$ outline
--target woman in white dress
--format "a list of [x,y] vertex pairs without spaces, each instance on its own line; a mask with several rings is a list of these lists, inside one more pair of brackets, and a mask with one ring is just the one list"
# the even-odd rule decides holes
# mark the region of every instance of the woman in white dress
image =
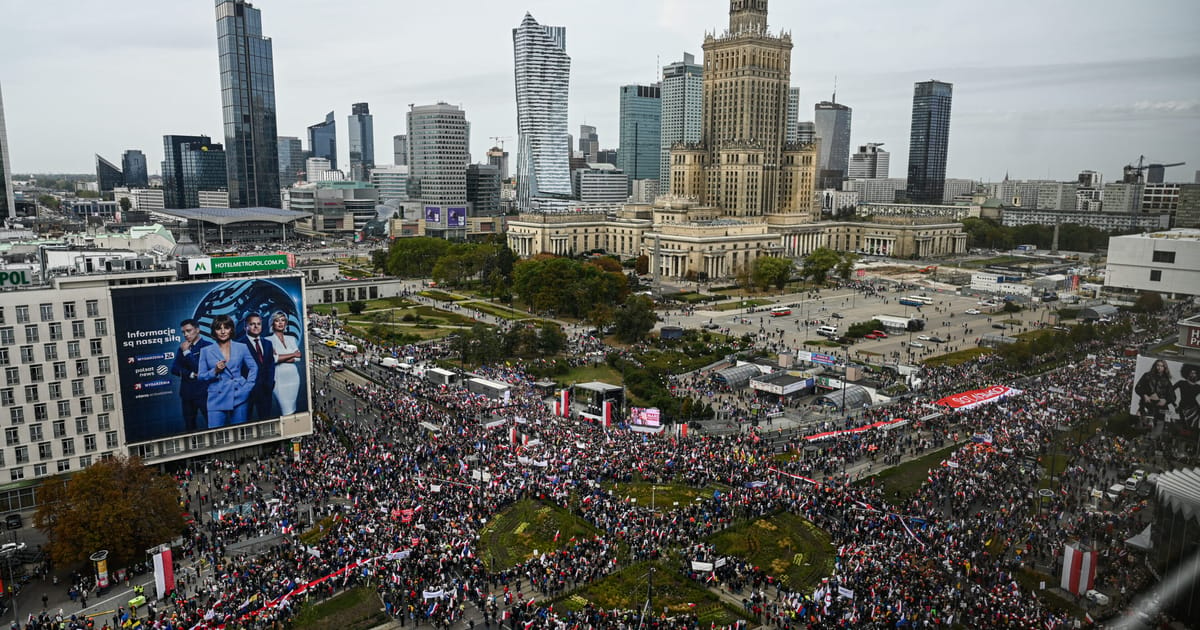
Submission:
[[295,413],[300,389],[300,379],[299,370],[296,364],[301,358],[301,352],[298,346],[298,340],[288,333],[288,317],[283,311],[278,311],[272,315],[272,344],[276,364],[274,396],[279,406],[281,415],[289,415]]

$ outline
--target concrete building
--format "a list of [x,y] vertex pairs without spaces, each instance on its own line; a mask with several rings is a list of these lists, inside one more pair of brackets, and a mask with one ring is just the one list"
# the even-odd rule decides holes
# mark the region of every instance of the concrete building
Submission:
[[947,159],[953,84],[931,80],[916,83],[914,87],[906,195],[910,201],[917,203],[937,203],[943,200]]
[[594,163],[583,169],[577,169],[572,172],[574,196],[582,203],[617,204],[625,203],[629,196],[629,183],[628,176],[621,170],[609,164],[599,163]]
[[431,236],[461,237],[467,215],[467,168],[469,161],[469,127],[463,110],[457,106],[443,103],[433,105],[413,106],[407,114],[407,133],[410,163],[410,178],[409,197],[424,208],[427,234]]
[[569,166],[571,147],[567,129],[570,58],[566,53],[566,27],[543,26],[527,13],[519,27],[513,29],[518,139],[519,144],[517,160],[518,204],[522,210],[532,208],[536,199],[562,202],[570,199],[571,189]]
[[498,168],[501,180],[506,181],[510,180],[509,161],[509,153],[498,147],[493,147],[487,153],[487,163]]
[[266,207],[281,208],[272,40],[262,35],[261,12],[244,0],[217,0],[216,13],[227,171],[227,185],[233,207]]
[[1146,183],[1143,189],[1141,203],[1141,210],[1148,213],[1167,212],[1174,215],[1178,209],[1182,184],[1176,183]]
[[892,203],[896,201],[897,193],[906,190],[906,180],[901,178],[890,178],[886,179],[851,179],[843,182],[842,190],[858,192],[859,203]]
[[1170,227],[1170,215],[1166,214],[1087,212],[1065,210],[1006,208],[1001,211],[1001,224],[1006,227],[1019,227],[1025,225],[1044,225],[1051,226],[1059,223],[1080,225],[1108,232],[1138,230],[1160,230]]
[[1200,228],[1200,183],[1195,184],[1185,184],[1180,187],[1179,200],[1174,223],[1175,227],[1184,228]]
[[368,103],[353,103],[352,108],[352,114],[348,117],[350,173],[351,178],[355,181],[364,182],[368,180],[369,172],[375,166],[374,146],[373,117],[370,113]]
[[1151,290],[1176,298],[1200,296],[1200,229],[1175,229],[1109,238],[1105,283],[1106,287],[1140,291]]
[[404,166],[408,165],[408,151],[407,136],[403,134],[393,135],[394,166]]
[[11,165],[7,141],[6,125],[5,123],[2,91],[0,91],[0,219],[14,217],[16,216],[15,199],[12,183]]
[[881,149],[884,143],[869,143],[865,145],[860,145],[856,153],[850,156],[846,176],[850,179],[884,179],[888,178],[890,158],[890,153]]
[[662,112],[661,85],[657,83],[650,85],[626,85],[620,87],[619,110],[619,146],[617,160],[617,168],[624,172],[630,180],[659,180],[661,161],[661,122]]
[[1102,211],[1127,214],[1140,212],[1143,193],[1146,184],[1136,183],[1111,182],[1104,185],[1102,191]]
[[[976,192],[977,184],[975,181],[967,179],[945,178],[942,181],[942,192],[941,203],[951,203],[962,197],[972,196]],[[938,203],[937,199],[927,203]],[[917,200],[909,200],[914,202]]]
[[789,89],[787,115],[787,128],[785,134],[785,141],[789,143],[799,142],[799,126],[800,122],[799,118],[800,104],[800,89],[794,87]]
[[662,68],[661,93],[661,120],[660,137],[661,141],[659,175],[659,190],[670,190],[670,150],[677,143],[695,143],[700,140],[701,132],[703,89],[703,67],[695,62],[694,55],[684,52],[683,59]]
[[934,217],[946,220],[960,221],[970,217],[979,217],[982,209],[978,206],[956,205],[916,204],[893,203],[859,203],[856,210],[857,217],[920,217],[927,218]]
[[659,196],[660,190],[660,182],[656,180],[632,180],[630,188],[629,203],[651,203]]
[[852,115],[852,108],[834,101],[817,102],[814,109],[815,132],[820,141],[817,165],[817,186],[822,189],[839,189],[842,181],[847,177]]
[[1077,207],[1079,184],[1075,182],[1043,182],[1038,186],[1036,208],[1042,210],[1067,211],[1075,211]]
[[1006,178],[1004,181],[987,185],[988,196],[998,199],[1007,207],[1037,208],[1041,187],[1045,185],[1057,184],[1057,182],[1038,180],[1010,180]]
[[395,166],[377,166],[370,170],[370,183],[379,190],[379,202],[384,205],[393,202],[403,202],[409,200],[408,193],[409,167],[401,165]]
[[327,181],[298,185],[292,188],[289,195],[289,210],[312,215],[301,221],[298,227],[313,234],[345,236],[359,232],[378,215],[379,190],[368,183],[349,181]]
[[164,190],[160,188],[117,188],[113,190],[114,200],[119,203],[122,198],[128,198],[130,202],[130,209],[153,212],[163,210],[165,206]]
[[722,35],[707,34],[704,44],[702,131],[699,143],[679,146],[671,152],[671,196],[696,200],[700,205],[718,207],[723,217],[738,218],[756,217],[781,230],[812,221],[815,209],[816,146],[785,144],[792,44],[790,33],[773,34],[767,28],[767,2],[759,0],[730,0],[729,27]]
[[231,208],[229,192],[224,190],[200,190],[198,193],[198,208],[207,209]]
[[308,157],[305,163],[306,174],[305,179],[305,183],[313,183],[330,180],[340,180],[341,177],[331,177],[327,174],[336,173],[332,168],[331,162],[327,158],[317,157]]

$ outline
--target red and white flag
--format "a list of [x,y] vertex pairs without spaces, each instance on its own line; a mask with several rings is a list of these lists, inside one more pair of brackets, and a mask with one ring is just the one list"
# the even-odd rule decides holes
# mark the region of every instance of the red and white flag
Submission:
[[607,428],[612,426],[614,401],[609,400],[603,401],[603,415],[602,426]]
[[570,388],[565,388],[559,392],[559,409],[561,417],[566,418],[570,416],[570,405],[569,407],[570,392]]
[[1082,595],[1093,587],[1098,555],[1095,550],[1085,549],[1077,541],[1067,543],[1064,548],[1063,563],[1061,578],[1061,588],[1076,595]]
[[166,547],[154,555],[153,559],[156,593],[158,599],[163,599],[166,594],[174,590],[175,586],[175,581],[173,572],[172,553],[170,548]]

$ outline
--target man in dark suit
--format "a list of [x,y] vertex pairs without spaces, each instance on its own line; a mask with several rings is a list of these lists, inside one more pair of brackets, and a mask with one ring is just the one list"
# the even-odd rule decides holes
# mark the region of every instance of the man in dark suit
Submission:
[[275,358],[271,342],[263,333],[263,319],[259,314],[251,313],[245,318],[245,334],[237,340],[249,347],[250,353],[258,367],[255,385],[249,400],[249,418],[254,421],[278,416],[272,411],[275,376]]
[[[174,358],[171,373],[181,378],[180,389],[183,421],[188,432],[207,428],[206,402],[207,398],[207,384],[197,378],[201,348],[212,344],[200,336],[200,330],[197,322],[193,319],[184,319],[179,326],[184,337]],[[197,417],[200,412],[205,412],[205,426],[197,426]]]

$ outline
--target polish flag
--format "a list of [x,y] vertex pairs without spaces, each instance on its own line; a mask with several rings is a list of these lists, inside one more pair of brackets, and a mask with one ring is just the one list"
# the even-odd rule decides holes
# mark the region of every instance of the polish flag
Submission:
[[175,590],[175,581],[173,572],[172,553],[170,548],[166,547],[153,556],[156,594],[158,599],[163,599],[165,594]]

